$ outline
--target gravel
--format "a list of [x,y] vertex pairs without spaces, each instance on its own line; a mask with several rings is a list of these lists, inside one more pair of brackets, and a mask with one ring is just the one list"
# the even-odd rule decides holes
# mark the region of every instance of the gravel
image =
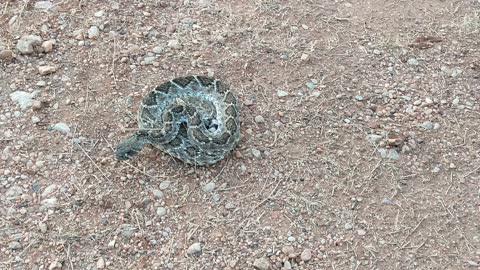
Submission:
[[11,250],[19,250],[23,247],[22,246],[19,242],[15,241],[13,241],[9,243],[8,248]]
[[414,66],[418,66],[419,64],[418,60],[414,58],[409,58],[407,61],[408,65]]
[[168,189],[171,183],[170,181],[162,181],[159,186],[160,190],[164,190]]
[[69,134],[71,132],[70,128],[67,124],[63,123],[60,122],[55,124],[50,128],[53,130],[58,131],[65,134]]
[[357,234],[360,236],[365,236],[366,235],[366,231],[362,229],[358,229],[360,230],[357,230]]
[[261,124],[259,123],[264,123],[265,121],[264,117],[260,115],[256,115],[254,120],[256,121],[254,122]]
[[434,124],[430,121],[426,121],[422,123],[421,126],[422,128],[427,129],[432,129],[434,128]]
[[277,90],[277,96],[280,97],[284,97],[288,96],[288,92],[281,90]]
[[258,158],[262,158],[260,157],[262,156],[260,151],[258,149],[254,148],[252,148],[251,151],[254,157],[258,159]]
[[42,43],[42,39],[40,36],[36,35],[27,35],[20,38],[17,43],[16,48],[21,54],[32,54],[34,51],[34,47],[39,45]]
[[53,66],[39,66],[38,69],[39,74],[42,75],[48,75],[56,72],[57,68]]
[[159,46],[157,46],[153,48],[152,51],[152,52],[156,54],[160,54],[163,53],[164,50],[163,47]]
[[10,94],[10,96],[11,100],[19,105],[22,110],[26,109],[32,106],[33,101],[31,100],[33,99],[35,95],[32,93],[27,92],[23,91],[16,91]]
[[152,192],[155,197],[158,198],[163,198],[164,196],[164,195],[162,191],[158,189],[154,189]]
[[0,50],[0,61],[6,62],[10,62],[14,59],[14,55],[13,51],[6,49],[2,50]]
[[41,201],[41,208],[42,210],[49,209],[53,209],[57,207],[58,206],[58,202],[57,198],[53,197],[51,198],[45,199]]
[[166,215],[167,213],[167,209],[163,207],[158,207],[156,211],[157,216],[162,217]]
[[167,44],[167,46],[174,49],[178,49],[182,48],[182,47],[179,41],[175,39],[171,39],[173,40],[169,40]]
[[87,34],[89,39],[97,39],[99,36],[100,35],[100,31],[98,27],[96,26],[92,26],[88,29]]
[[368,135],[367,136],[367,141],[373,145],[377,145],[381,140],[383,137],[383,136],[375,134],[370,134]]
[[190,255],[194,255],[198,254],[202,252],[202,248],[200,243],[195,243],[191,245],[187,250],[187,254]]
[[[34,268],[43,269],[124,269],[129,268],[170,269],[322,269],[334,265],[343,268],[373,265],[380,269],[412,267],[408,257],[416,258],[417,268],[431,268],[430,254],[435,254],[435,266],[440,269],[459,269],[477,261],[478,237],[475,232],[478,167],[478,78],[476,28],[465,28],[475,16],[475,1],[457,1],[453,13],[441,5],[429,5],[427,17],[418,9],[402,9],[400,5],[389,5],[389,13],[396,14],[395,25],[389,24],[385,11],[371,12],[354,1],[329,1],[319,18],[315,1],[241,1],[237,2],[202,0],[168,1],[109,1],[105,6],[84,1],[49,1],[46,8],[37,8],[39,1],[9,1],[3,10],[0,47],[0,194],[2,261],[12,269]],[[148,145],[139,155],[127,161],[117,161],[113,152],[119,141],[136,130],[135,112],[145,93],[155,85],[174,77],[197,74],[216,76],[229,84],[240,102],[243,139],[228,158],[208,167],[186,165]],[[409,229],[411,243],[399,250],[391,244],[399,211],[398,227]],[[15,47],[27,34],[39,37],[23,53]],[[438,30],[427,35],[441,35],[441,42],[430,42],[415,26]],[[190,244],[200,243],[201,250],[193,256],[186,254]],[[19,91],[26,93],[27,102],[13,100],[10,95]],[[37,67],[56,67],[53,73],[41,75]],[[335,11],[341,12],[321,28],[317,22],[335,15]],[[64,132],[51,129],[57,122],[65,124]],[[472,245],[448,245],[463,238]],[[20,250],[9,249],[10,242],[20,243]],[[428,120],[433,126],[429,130],[421,126]],[[428,40],[422,47],[416,46],[421,39]],[[66,242],[69,251],[57,245]],[[388,39],[395,33],[392,47]],[[455,209],[454,216],[448,214],[448,209]],[[463,222],[456,222],[455,215],[460,216]],[[363,21],[373,22],[364,28]],[[450,231],[452,223],[459,229]]]
[[301,260],[305,262],[307,262],[311,260],[312,258],[312,253],[311,249],[307,249],[303,250],[300,256]]
[[202,186],[202,190],[205,192],[209,193],[213,191],[214,190],[216,186],[214,182],[210,182]]
[[270,267],[270,263],[268,259],[263,257],[255,260],[253,264],[254,268],[258,270],[268,270]]
[[37,1],[39,2],[35,2],[34,7],[34,8],[39,9],[43,9],[47,10],[52,8],[53,7],[53,3],[50,1]]
[[104,269],[105,267],[105,261],[102,257],[98,259],[96,265],[97,269]]
[[53,51],[53,49],[54,41],[52,40],[47,40],[49,41],[44,41],[41,46],[42,46],[44,52],[48,53]]

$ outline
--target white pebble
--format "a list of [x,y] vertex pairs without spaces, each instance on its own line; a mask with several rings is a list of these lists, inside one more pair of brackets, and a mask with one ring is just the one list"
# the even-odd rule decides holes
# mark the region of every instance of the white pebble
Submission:
[[91,39],[95,39],[98,38],[99,34],[99,28],[96,26],[91,26],[88,31],[87,33],[89,38]]
[[195,243],[193,244],[187,249],[187,253],[188,255],[192,255],[200,253],[202,251],[201,244],[199,243]]
[[167,213],[167,209],[163,207],[158,207],[156,211],[157,215],[160,217],[162,217],[166,215]]

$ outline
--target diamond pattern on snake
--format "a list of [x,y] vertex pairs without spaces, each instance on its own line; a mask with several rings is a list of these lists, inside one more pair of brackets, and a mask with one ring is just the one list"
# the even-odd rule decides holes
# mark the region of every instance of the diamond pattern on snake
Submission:
[[186,163],[200,166],[213,164],[223,159],[238,143],[240,139],[240,116],[236,98],[227,85],[216,79],[203,76],[189,76],[176,78],[162,84],[154,89],[144,97],[137,116],[138,128],[136,132],[119,143],[116,150],[116,157],[120,160],[127,160],[138,154],[148,144],[152,145]]

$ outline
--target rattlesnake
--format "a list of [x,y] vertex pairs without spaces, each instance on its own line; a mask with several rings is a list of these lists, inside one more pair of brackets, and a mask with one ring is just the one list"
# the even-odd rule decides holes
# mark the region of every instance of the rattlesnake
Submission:
[[187,77],[179,77],[166,82],[157,87],[145,96],[139,109],[137,119],[139,128],[134,134],[120,142],[116,150],[116,159],[123,160],[131,158],[141,151],[145,145],[150,144],[188,164],[201,165],[213,164],[222,159],[237,145],[240,139],[240,129],[239,112],[236,99],[227,85],[213,78],[201,76],[189,76]]

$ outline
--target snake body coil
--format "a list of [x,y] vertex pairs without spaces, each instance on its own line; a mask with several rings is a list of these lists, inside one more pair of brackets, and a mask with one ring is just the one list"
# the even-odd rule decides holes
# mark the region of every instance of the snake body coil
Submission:
[[125,160],[134,156],[143,149],[146,144],[150,144],[175,157],[189,164],[202,165],[212,164],[224,158],[238,143],[240,139],[240,129],[239,112],[236,99],[228,87],[217,79],[201,76],[189,76],[176,78],[160,85],[145,96],[139,109],[137,118],[139,128],[137,132],[121,142],[116,149],[116,157],[120,160]]

